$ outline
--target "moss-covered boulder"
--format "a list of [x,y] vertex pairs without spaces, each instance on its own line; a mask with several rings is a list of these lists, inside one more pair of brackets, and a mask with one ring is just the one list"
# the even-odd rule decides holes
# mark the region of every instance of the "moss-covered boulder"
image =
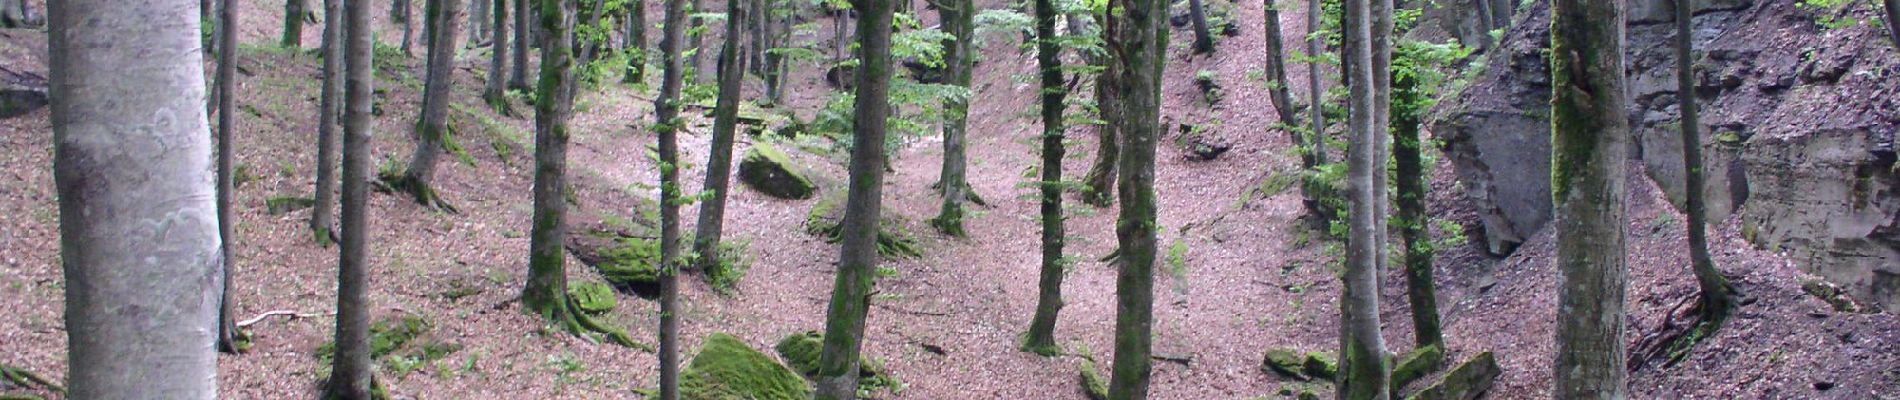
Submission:
[[1084,396],[1090,400],[1108,400],[1108,392],[1107,381],[1096,369],[1095,363],[1091,359],[1084,358],[1079,367],[1079,380],[1080,388]]
[[1303,363],[1302,372],[1306,375],[1315,379],[1332,381],[1337,376],[1338,366],[1331,356],[1325,353],[1319,352],[1308,352]]
[[812,397],[812,387],[796,373],[730,335],[722,333],[715,333],[707,337],[700,351],[686,368],[681,378],[681,398],[688,400],[806,400]]
[[1447,373],[1436,382],[1407,397],[1408,400],[1468,400],[1475,399],[1490,389],[1497,377],[1501,374],[1501,370],[1492,352],[1485,352],[1476,356]]
[[1304,357],[1301,353],[1291,349],[1283,348],[1274,348],[1266,350],[1262,366],[1262,371],[1295,379],[1304,380],[1310,379],[1302,373]]
[[[782,339],[773,348],[790,368],[809,378],[816,376],[819,371],[819,361],[823,346],[823,333],[814,331],[809,331],[790,335]],[[860,357],[859,387],[861,392],[875,392],[892,386],[896,382],[885,375],[883,365],[871,359]]]
[[1417,349],[1401,357],[1396,364],[1391,376],[1391,391],[1395,399],[1399,391],[1411,383],[1438,370],[1443,363],[1444,353],[1441,347],[1435,345]]
[[613,310],[617,305],[617,300],[613,291],[607,284],[595,282],[574,282],[569,285],[568,290],[581,311],[590,314],[601,314]]
[[[841,225],[844,213],[845,193],[834,192],[820,199],[809,212],[805,227],[808,233],[821,237],[828,243],[838,243],[841,239]],[[879,253],[884,256],[893,257],[917,257],[922,255],[916,239],[909,234],[901,217],[889,214],[881,216],[877,243]]]
[[807,199],[812,197],[818,189],[785,154],[768,143],[760,141],[753,144],[746,152],[740,163],[738,173],[741,181],[752,188],[770,196],[786,199]]
[[634,236],[606,229],[590,229],[568,235],[566,248],[577,260],[598,270],[612,287],[646,298],[654,298],[658,295],[659,273],[656,267],[660,258],[658,240]]

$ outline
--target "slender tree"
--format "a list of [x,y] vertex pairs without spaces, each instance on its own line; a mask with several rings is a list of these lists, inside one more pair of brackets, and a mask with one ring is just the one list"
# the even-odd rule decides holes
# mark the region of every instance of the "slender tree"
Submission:
[[484,100],[492,109],[505,114],[513,114],[506,95],[506,72],[508,65],[510,51],[509,38],[509,19],[508,0],[494,0],[491,13],[493,30],[489,68],[482,96]]
[[[944,152],[939,182],[942,199],[939,215],[930,220],[931,225],[947,235],[960,237],[966,234],[963,224],[964,212],[963,203],[969,195],[970,188],[966,177],[966,144],[968,112],[970,104],[970,97],[947,99],[945,105],[947,120],[943,125]],[[970,91],[975,57],[973,44],[975,4],[973,0],[953,0],[939,7],[942,23],[956,39],[946,42],[946,60],[949,83]]]
[[1678,100],[1681,116],[1680,120],[1685,172],[1685,199],[1688,236],[1693,272],[1700,288],[1698,308],[1701,321],[1698,327],[1700,335],[1690,335],[1684,339],[1693,341],[1697,337],[1707,337],[1719,328],[1728,315],[1733,305],[1734,290],[1720,270],[1716,267],[1709,250],[1706,228],[1708,219],[1705,195],[1704,162],[1702,158],[1697,101],[1695,91],[1696,81],[1693,58],[1693,6],[1691,2],[1678,0],[1676,4],[1676,39],[1675,53],[1677,60]]
[[323,64],[319,114],[318,149],[315,190],[310,225],[318,242],[327,245],[336,239],[333,210],[337,200],[336,195],[338,180],[336,176],[340,122],[343,113],[344,69],[344,13],[344,0],[325,0],[324,40],[322,46]]
[[[1099,133],[1097,145],[1096,158],[1084,179],[1083,202],[1096,207],[1108,207],[1113,203],[1120,155],[1120,131],[1123,127],[1116,123],[1105,123],[1097,127]],[[1109,56],[1094,57],[1093,62],[1103,68],[1095,80],[1095,98],[1100,117],[1104,121],[1119,121],[1122,105],[1119,99],[1119,80],[1122,75],[1120,62]],[[1108,20],[1109,16],[1105,12],[1095,15],[1102,20],[1103,38],[1118,37],[1118,25]]]
[[188,0],[113,1],[109,0],[50,1],[49,45],[55,182],[58,190],[61,259],[65,282],[65,324],[69,346],[66,397],[88,399],[143,398],[159,392],[173,398],[214,398],[217,393],[213,327],[217,322],[220,254],[211,160],[211,139],[203,102],[205,86],[195,2]]
[[1377,181],[1376,170],[1383,170],[1386,165],[1378,148],[1382,141],[1376,114],[1375,41],[1374,0],[1347,0],[1346,7],[1347,84],[1350,88],[1349,127],[1351,138],[1348,159],[1349,205],[1347,258],[1341,297],[1341,370],[1339,376],[1340,398],[1350,400],[1386,399],[1390,374],[1384,355],[1385,347],[1380,333],[1379,288],[1379,262],[1383,248],[1378,220],[1383,218],[1379,194],[1385,187]]
[[704,74],[702,59],[705,52],[703,44],[704,38],[711,30],[700,15],[709,12],[704,6],[703,0],[691,0],[688,19],[689,23],[688,31],[690,55],[686,63],[693,73],[693,84],[703,83],[708,74]]
[[686,14],[684,0],[665,0],[662,36],[659,46],[663,64],[661,90],[655,104],[656,122],[661,158],[661,209],[662,229],[661,250],[662,254],[659,347],[661,400],[677,400],[679,395],[679,365],[678,288],[678,205],[671,201],[679,196],[678,161],[678,117],[684,70],[682,54]]
[[890,52],[893,15],[891,0],[859,0],[856,5],[860,14],[857,25],[860,64],[855,75],[854,134],[849,168],[850,180],[841,234],[842,248],[831,299],[828,306],[826,328],[818,369],[815,400],[849,400],[855,398],[860,367],[860,352],[874,279],[874,271],[879,260],[877,240],[881,213],[881,191],[884,177],[886,124],[889,113],[889,89],[892,65]]
[[466,7],[468,11],[467,36],[467,47],[474,47],[486,41],[489,28],[488,24],[491,17],[491,2],[487,0],[470,0]]
[[1560,275],[1553,399],[1627,399],[1624,301],[1627,282],[1626,261],[1625,161],[1630,138],[1626,110],[1623,42],[1625,35],[1624,19],[1623,2],[1607,0],[1553,0],[1551,49],[1553,150],[1552,175],[1557,250],[1556,263]]
[[629,52],[627,72],[623,76],[623,82],[628,83],[645,83],[645,74],[648,57],[647,50],[648,41],[646,28],[647,20],[644,0],[631,0],[627,3],[628,13],[626,28],[626,38],[624,50]]
[[[1060,55],[1061,49],[1057,44],[1056,21],[1059,15],[1053,0],[1035,0],[1037,60],[1041,89],[1042,159],[1040,188],[1041,192],[1042,252],[1038,305],[1023,346],[1023,350],[1051,357],[1061,352],[1053,336],[1059,312],[1064,305],[1061,289],[1066,267],[1063,252],[1065,234],[1062,198],[1062,161],[1065,150],[1064,139],[1066,128],[1063,124],[1066,90],[1063,86]],[[966,0],[961,3],[971,7],[975,2]]]
[[1376,141],[1372,149],[1375,165],[1372,169],[1374,202],[1376,209],[1374,232],[1380,250],[1375,252],[1377,272],[1385,272],[1391,267],[1390,251],[1386,251],[1386,244],[1392,243],[1389,225],[1390,220],[1391,196],[1388,163],[1392,157],[1391,150],[1392,137],[1385,131],[1391,124],[1391,102],[1392,96],[1391,69],[1393,49],[1394,15],[1394,0],[1370,0],[1371,28],[1369,39],[1371,44],[1373,83],[1373,137]]
[[[394,0],[392,3],[392,19],[402,24],[402,32],[401,49],[405,56],[413,56],[412,47],[414,32],[414,18],[412,6],[410,0]],[[432,2],[434,0],[423,0],[426,2]],[[425,10],[425,14],[430,13]]]
[[[1319,147],[1313,144],[1318,140],[1308,141],[1308,135],[1300,131],[1301,122],[1297,115],[1300,106],[1296,104],[1290,91],[1286,69],[1286,63],[1280,18],[1279,6],[1272,0],[1265,0],[1264,9],[1265,45],[1267,53],[1264,70],[1269,80],[1269,94],[1280,123],[1280,129],[1286,130],[1293,145],[1300,149],[1301,167],[1302,173],[1310,173],[1316,170],[1322,157],[1315,156]],[[1309,213],[1319,214],[1318,203],[1319,194],[1309,185],[1302,187],[1303,202]],[[1317,82],[1309,82],[1309,87],[1318,87]],[[1320,104],[1316,101],[1312,104]]]
[[422,107],[416,127],[418,141],[404,175],[390,185],[409,193],[419,204],[452,212],[456,209],[442,199],[433,187],[438,162],[450,137],[448,122],[448,106],[453,100],[452,87],[455,53],[460,49],[457,43],[462,19],[454,15],[462,8],[457,0],[428,0],[426,16],[431,34],[425,37],[428,48],[427,75]]
[[[218,93],[217,142],[217,207],[220,241],[222,286],[221,291],[218,330],[218,347],[221,352],[234,353],[242,352],[248,346],[242,342],[247,340],[235,323],[234,295],[232,275],[236,265],[235,251],[234,216],[233,142],[236,64],[238,58],[236,29],[226,29],[220,32],[219,47],[226,51],[218,56],[216,87]],[[220,8],[220,18],[222,26],[231,27],[238,26],[238,12],[232,1],[226,0]]]
[[1165,67],[1163,58],[1167,45],[1167,26],[1160,21],[1167,15],[1165,2],[1154,0],[1115,0],[1109,7],[1121,9],[1116,44],[1111,48],[1121,66],[1117,100],[1122,103],[1120,119],[1108,121],[1124,136],[1119,171],[1121,207],[1116,229],[1119,247],[1117,283],[1117,312],[1113,369],[1109,386],[1109,398],[1115,400],[1146,399],[1152,367],[1153,269],[1157,246],[1157,213],[1154,188],[1154,169],[1156,141],[1160,133],[1160,80]]
[[528,54],[530,46],[535,37],[532,33],[534,21],[529,18],[532,7],[530,4],[537,0],[514,0],[514,26],[513,31],[514,35],[511,68],[507,88],[526,90],[530,89],[527,76]]
[[[703,187],[710,194],[701,205],[694,242],[694,269],[704,271],[719,262],[718,248],[722,238],[725,206],[731,180],[731,166],[737,115],[746,60],[741,54],[741,29],[744,25],[745,13],[734,12],[726,20],[726,36],[717,61],[718,86],[710,153]],[[727,10],[743,10],[739,0],[727,0]]]
[[[1328,157],[1328,144],[1323,106],[1324,83],[1321,78],[1321,63],[1318,56],[1324,52],[1324,37],[1315,33],[1308,33],[1307,38],[1309,101],[1311,107],[1308,113],[1310,123],[1307,134],[1309,135],[1308,146],[1302,149],[1302,161],[1311,163],[1312,167],[1305,168],[1309,174],[1316,171],[1317,166],[1326,164]],[[1321,220],[1333,218],[1319,201],[1319,191],[1328,189],[1318,186],[1318,181],[1306,180],[1302,187],[1307,196],[1305,203],[1306,209]],[[1306,8],[1307,25],[1312,31],[1321,25],[1322,0],[1308,0]]]
[[1193,54],[1210,54],[1215,50],[1213,37],[1209,27],[1203,0],[1189,0],[1189,14],[1195,37],[1192,46]]
[[1428,227],[1429,216],[1425,211],[1426,180],[1420,135],[1422,114],[1431,104],[1430,96],[1421,86],[1416,71],[1424,66],[1409,63],[1408,58],[1401,58],[1398,62],[1406,64],[1395,68],[1393,118],[1391,128],[1395,166],[1399,231],[1404,250],[1403,257],[1408,298],[1411,306],[1415,348],[1444,345],[1436,301],[1434,274],[1432,260],[1434,253]]
[[373,95],[373,41],[369,2],[360,0],[343,0],[347,21],[343,22],[346,37],[345,58],[346,67],[343,134],[342,197],[340,219],[342,235],[339,258],[335,335],[336,347],[331,376],[323,398],[345,400],[370,400],[373,382],[369,327],[370,300],[367,295],[368,241],[369,230],[367,181],[370,177],[370,150]]
[[289,48],[301,47],[303,27],[308,13],[308,0],[286,0],[284,24],[284,29],[281,41],[281,46]]

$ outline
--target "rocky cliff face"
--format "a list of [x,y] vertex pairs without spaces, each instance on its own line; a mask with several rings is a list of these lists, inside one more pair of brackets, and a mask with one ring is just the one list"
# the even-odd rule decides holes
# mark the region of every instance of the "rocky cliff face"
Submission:
[[[1824,29],[1815,22],[1820,13],[1846,19],[1873,20],[1873,9],[1804,10],[1791,1],[1707,0],[1698,5],[1695,35],[1698,61],[1696,94],[1705,111],[1701,122],[1711,218],[1719,222],[1738,212],[1755,245],[1779,249],[1811,271],[1849,288],[1855,294],[1900,310],[1900,200],[1892,139],[1900,120],[1896,57],[1900,57],[1879,29],[1866,26]],[[1441,104],[1431,128],[1445,143],[1455,171],[1481,213],[1486,242],[1493,253],[1507,253],[1549,222],[1548,5],[1539,4],[1522,9],[1502,45],[1490,52],[1484,72],[1461,93]],[[1673,51],[1672,0],[1629,0],[1629,113],[1636,138],[1634,154],[1672,202],[1681,204],[1684,189]]]

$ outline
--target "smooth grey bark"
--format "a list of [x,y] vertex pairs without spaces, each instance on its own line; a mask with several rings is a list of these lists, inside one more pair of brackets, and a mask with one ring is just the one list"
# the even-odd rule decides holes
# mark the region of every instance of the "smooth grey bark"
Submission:
[[527,77],[528,53],[530,48],[530,44],[534,39],[531,33],[533,21],[529,18],[532,0],[514,0],[512,64],[507,87],[511,89],[519,89],[526,90],[530,89]]
[[[726,36],[717,62],[718,92],[715,106],[713,130],[703,189],[711,194],[701,203],[693,246],[695,270],[706,271],[719,261],[718,247],[722,239],[726,200],[729,193],[736,121],[746,60],[741,54],[741,29],[745,23],[745,13],[733,12],[726,19]],[[727,0],[727,10],[743,10],[738,0]]]
[[466,34],[467,39],[466,46],[474,47],[486,41],[490,26],[489,26],[492,9],[490,0],[470,0],[466,7],[468,11],[468,18]]
[[705,36],[711,33],[711,28],[705,26],[705,22],[702,18],[690,14],[700,14],[709,12],[704,6],[703,0],[690,0],[689,23],[690,54],[687,63],[693,74],[692,78],[694,85],[704,82],[706,78],[704,71],[702,59],[705,52],[703,44]]
[[661,279],[659,346],[661,400],[678,400],[679,365],[678,270],[679,215],[678,206],[667,200],[678,197],[680,191],[677,171],[678,153],[679,102],[683,85],[684,68],[682,56],[686,14],[683,0],[666,0],[664,4],[663,27],[659,49],[662,60],[662,79],[660,93],[655,102],[656,130],[659,135],[659,149],[662,163],[661,174],[661,200],[662,224],[661,253],[662,262]]
[[[1105,123],[1097,126],[1098,134],[1096,158],[1083,181],[1085,186],[1082,197],[1084,203],[1097,207],[1107,207],[1113,204],[1115,196],[1115,184],[1118,177],[1117,168],[1119,164],[1121,137],[1119,133],[1123,128],[1117,123]],[[1103,121],[1117,121],[1121,118],[1120,83],[1122,66],[1109,55],[1095,58],[1103,69],[1096,77],[1094,94],[1100,117]],[[1103,23],[1103,37],[1118,37],[1119,27],[1115,24]]]
[[[414,35],[414,27],[415,23],[412,6],[410,0],[394,0],[392,3],[392,16],[400,15],[400,18],[392,18],[402,24],[402,38],[400,47],[405,56],[413,56],[412,47]],[[427,35],[426,31],[423,35]]]
[[[506,73],[510,51],[509,36],[509,19],[508,0],[492,0],[492,31],[491,56],[486,80],[482,96],[485,102],[492,109],[505,114],[513,114],[506,95]],[[472,0],[480,2],[488,0]]]
[[1167,46],[1166,3],[1158,0],[1124,0],[1119,32],[1119,57],[1110,63],[1121,63],[1117,102],[1122,102],[1120,118],[1108,122],[1121,127],[1118,131],[1124,138],[1118,175],[1121,206],[1116,227],[1119,251],[1116,293],[1117,311],[1113,368],[1109,385],[1109,398],[1113,400],[1147,399],[1152,368],[1153,270],[1157,247],[1157,217],[1154,164],[1157,140],[1160,134],[1160,83],[1165,66],[1164,57]]
[[1347,258],[1342,278],[1340,344],[1339,398],[1343,400],[1387,400],[1390,374],[1384,355],[1385,347],[1380,332],[1379,277],[1381,254],[1384,250],[1380,220],[1384,218],[1380,193],[1386,189],[1378,179],[1378,172],[1386,167],[1380,148],[1384,131],[1377,118],[1376,39],[1375,0],[1347,0],[1345,4],[1346,80],[1350,90],[1349,99],[1348,201],[1349,199]]
[[346,37],[346,65],[343,138],[342,194],[340,220],[342,233],[339,260],[335,336],[336,348],[331,377],[323,399],[370,400],[373,380],[369,338],[369,314],[372,306],[367,296],[368,242],[369,229],[367,181],[370,177],[373,88],[373,35],[368,1],[343,0],[347,20],[343,23]]
[[1391,137],[1386,130],[1391,124],[1391,100],[1392,96],[1391,73],[1395,8],[1393,0],[1370,0],[1372,21],[1370,38],[1372,54],[1373,92],[1373,124],[1375,144],[1373,156],[1377,167],[1372,170],[1376,209],[1375,231],[1380,250],[1376,252],[1377,271],[1382,273],[1390,269],[1390,251],[1384,246],[1392,242],[1390,235],[1391,196],[1388,164],[1391,158]]
[[419,119],[415,126],[418,141],[401,181],[396,186],[407,192],[420,204],[453,212],[454,208],[442,200],[434,188],[435,173],[450,134],[448,124],[448,107],[453,99],[451,90],[454,68],[454,57],[459,48],[458,43],[462,19],[456,15],[461,8],[458,0],[429,0],[427,16],[431,34],[425,38],[428,46],[427,74],[423,99]]
[[[1307,54],[1312,61],[1308,62],[1309,105],[1309,146],[1302,153],[1302,157],[1310,157],[1314,167],[1328,163],[1328,153],[1329,147],[1324,114],[1324,92],[1321,68],[1319,57],[1325,50],[1323,37],[1309,33],[1307,40]],[[1309,0],[1306,5],[1307,27],[1312,30],[1321,25],[1322,0]],[[1305,205],[1321,222],[1334,218],[1320,201],[1318,195],[1309,195]],[[1302,184],[1303,191],[1309,194],[1328,189],[1317,187],[1318,183],[1308,180]]]
[[286,0],[284,27],[280,45],[289,48],[301,47],[303,29],[306,15],[308,14],[308,0]]
[[861,0],[857,2],[860,14],[857,26],[860,64],[855,75],[854,134],[849,167],[850,180],[841,232],[842,247],[831,298],[828,306],[825,335],[816,378],[815,400],[850,400],[855,398],[860,367],[860,351],[879,258],[877,240],[879,229],[886,149],[887,118],[890,114],[889,91],[892,64],[890,51],[893,14],[891,0]]
[[[1041,247],[1041,262],[1038,303],[1023,346],[1023,350],[1046,356],[1057,355],[1062,351],[1053,336],[1060,310],[1064,305],[1061,288],[1065,273],[1063,250],[1065,243],[1065,232],[1062,200],[1062,162],[1066,148],[1063,142],[1066,129],[1063,123],[1066,91],[1063,87],[1060,54],[1056,33],[1056,20],[1060,15],[1052,0],[1036,0],[1034,4],[1037,59],[1040,82],[1042,137],[1042,159],[1040,188]],[[963,0],[963,6],[974,8],[974,1]]]
[[1677,60],[1678,101],[1681,114],[1680,121],[1685,171],[1685,209],[1692,268],[1700,289],[1698,309],[1704,332],[1685,338],[1693,343],[1695,337],[1705,337],[1721,326],[1733,304],[1734,291],[1728,280],[1716,266],[1710,253],[1707,235],[1708,216],[1705,195],[1704,163],[1702,159],[1693,53],[1693,5],[1687,0],[1676,0],[1676,40],[1675,53]]
[[212,144],[204,106],[205,90],[196,3],[190,0],[115,1],[111,0],[64,0],[50,2],[49,60],[55,180],[59,197],[60,248],[64,283],[69,398],[108,399],[152,397],[208,399],[216,396],[216,355],[213,346],[218,314],[220,253],[212,169]]
[[315,191],[310,225],[316,240],[327,247],[335,238],[334,206],[337,201],[338,179],[336,175],[340,124],[343,111],[344,69],[344,0],[325,0],[324,40],[322,45],[323,63],[319,113],[318,148]]
[[[221,289],[217,346],[222,353],[241,353],[245,347],[243,334],[235,324],[234,293],[232,286],[233,271],[236,267],[235,256],[234,212],[233,143],[236,64],[238,58],[236,29],[226,29],[221,31],[218,39],[220,48],[226,51],[218,56],[216,84],[218,95],[217,109],[217,154],[216,165],[217,185],[216,196],[221,257]],[[227,27],[238,26],[238,12],[232,1],[226,0],[220,8],[220,24]]]
[[1214,39],[1210,31],[1204,7],[1202,0],[1189,0],[1189,11],[1191,23],[1195,36],[1192,46],[1193,54],[1208,54],[1214,52]]
[[931,225],[945,234],[956,237],[965,236],[963,203],[969,195],[970,188],[966,176],[966,144],[968,113],[974,93],[971,83],[975,56],[973,44],[975,3],[971,0],[952,0],[939,7],[941,24],[955,39],[946,42],[947,83],[971,91],[971,98],[947,100],[944,105],[947,119],[942,126],[944,152],[939,177],[942,199],[939,214],[930,220]]
[[1627,399],[1624,295],[1627,287],[1625,186],[1627,153],[1630,139],[1624,71],[1624,2],[1605,0],[1553,0],[1552,5],[1551,49],[1552,83],[1552,181],[1557,249],[1555,262],[1560,276],[1552,397],[1556,399]]

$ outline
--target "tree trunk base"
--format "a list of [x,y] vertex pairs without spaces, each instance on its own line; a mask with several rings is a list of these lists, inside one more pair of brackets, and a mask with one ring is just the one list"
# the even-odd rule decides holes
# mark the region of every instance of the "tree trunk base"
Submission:
[[[1627,369],[1632,372],[1637,371],[1661,361],[1660,368],[1670,368],[1687,358],[1698,343],[1715,335],[1738,304],[1736,292],[1731,286],[1720,299],[1709,299],[1703,294],[1685,298],[1665,315],[1655,329],[1645,334],[1632,346]],[[1689,305],[1688,310],[1683,310],[1683,305]]]

